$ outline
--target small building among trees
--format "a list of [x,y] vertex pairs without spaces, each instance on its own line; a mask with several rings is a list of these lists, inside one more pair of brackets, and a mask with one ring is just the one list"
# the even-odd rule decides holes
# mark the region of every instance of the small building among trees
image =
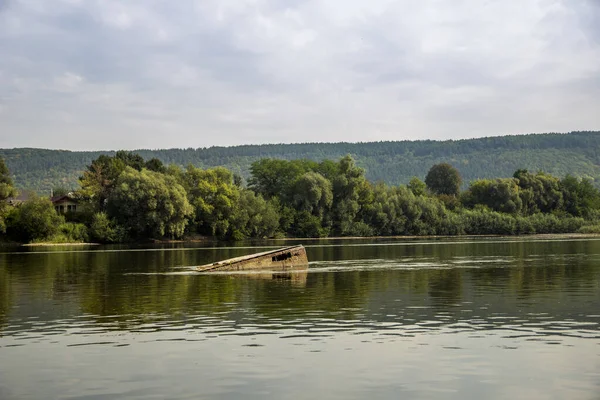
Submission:
[[22,192],[17,195],[13,197],[10,197],[6,199],[7,204],[13,206],[18,206],[27,201],[31,198],[31,194],[30,193],[25,191],[26,192]]
[[59,214],[63,214],[69,212],[78,212],[78,204],[77,200],[73,198],[70,194],[64,194],[66,195],[53,196],[51,199],[53,205],[55,209]]

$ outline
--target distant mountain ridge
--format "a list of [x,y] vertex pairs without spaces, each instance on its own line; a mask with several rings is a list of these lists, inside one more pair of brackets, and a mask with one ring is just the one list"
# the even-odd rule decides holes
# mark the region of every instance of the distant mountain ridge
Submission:
[[[430,167],[438,162],[447,162],[458,168],[465,182],[481,178],[511,177],[515,170],[523,168],[533,171],[543,170],[559,177],[569,174],[594,180],[596,185],[600,185],[600,131],[515,135],[469,139],[438,141],[430,140],[347,143],[315,143],[248,145],[222,147],[152,150],[142,149],[133,151],[148,159],[155,157],[167,164],[185,165],[190,164],[204,168],[223,166],[246,178],[249,176],[249,168],[252,162],[261,158],[335,160],[349,153],[354,157],[358,165],[365,169],[367,178],[372,181],[381,181],[394,185],[407,183],[413,175],[423,179]],[[35,190],[44,194],[57,185],[72,188],[78,187],[77,179],[90,162],[102,154],[112,155],[115,151],[76,151],[23,148],[0,149],[0,157],[4,158],[18,188]]]

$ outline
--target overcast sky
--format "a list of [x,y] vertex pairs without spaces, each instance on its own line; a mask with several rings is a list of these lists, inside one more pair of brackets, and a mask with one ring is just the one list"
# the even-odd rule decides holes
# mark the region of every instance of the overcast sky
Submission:
[[265,143],[400,140],[463,138],[507,134],[600,129],[600,0],[234,0],[0,0],[0,147],[33,147],[79,149],[162,148]]

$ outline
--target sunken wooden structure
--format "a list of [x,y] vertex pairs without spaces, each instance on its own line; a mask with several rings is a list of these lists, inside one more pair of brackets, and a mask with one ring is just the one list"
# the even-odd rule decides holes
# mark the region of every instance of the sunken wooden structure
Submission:
[[210,272],[257,271],[265,270],[268,271],[291,271],[308,268],[308,261],[305,248],[301,245],[299,245],[268,251],[229,259],[197,267],[196,270],[200,272]]

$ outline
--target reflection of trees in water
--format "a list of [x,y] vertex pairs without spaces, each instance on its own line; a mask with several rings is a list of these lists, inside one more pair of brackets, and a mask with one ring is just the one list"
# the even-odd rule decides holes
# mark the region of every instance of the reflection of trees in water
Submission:
[[254,292],[253,304],[257,311],[271,317],[286,318],[289,309],[293,309],[297,312],[308,312],[317,311],[325,318],[333,317],[353,318],[356,309],[362,306],[368,297],[372,284],[371,279],[366,279],[367,273],[358,271],[347,273],[324,273],[308,274],[306,286],[303,290],[291,290],[284,286],[265,283],[268,287],[260,289]]
[[425,259],[433,259],[442,263],[458,258],[497,257],[520,257],[526,254],[524,250],[533,244],[529,243],[509,241],[498,243],[498,239],[490,238],[489,241],[463,242],[449,239],[428,242],[420,241],[393,240],[392,239],[375,246],[354,246],[351,241],[349,246],[331,247],[308,246],[307,253],[310,261],[332,261],[351,260],[372,259],[403,260],[412,258]]
[[8,313],[10,309],[12,296],[11,289],[11,281],[8,273],[4,267],[0,266],[0,329],[7,324],[8,317]]
[[454,305],[462,301],[462,275],[463,271],[459,269],[446,269],[442,270],[431,270],[429,274],[429,290],[428,292],[433,305],[439,307]]
[[[11,305],[24,303],[27,296],[54,301],[45,303],[45,311],[50,318],[60,318],[55,302],[75,304],[99,324],[105,323],[103,316],[115,316],[110,319],[125,330],[158,319],[183,319],[200,316],[236,320],[258,318],[298,319],[317,313],[321,318],[386,320],[377,310],[385,309],[385,315],[401,315],[407,305],[425,305],[431,309],[414,318],[428,318],[440,311],[455,313],[460,319],[460,309],[453,305],[470,301],[473,308],[486,305],[480,315],[527,313],[516,306],[524,299],[533,300],[539,308],[569,315],[576,306],[579,315],[593,314],[591,297],[598,299],[600,272],[593,255],[600,253],[599,243],[592,241],[577,242],[503,243],[471,243],[444,245],[422,245],[357,247],[309,247],[309,256],[313,260],[357,260],[362,259],[427,260],[443,265],[445,269],[371,270],[309,273],[305,279],[265,279],[257,276],[201,275],[190,274],[176,275],[162,273],[180,271],[172,267],[195,265],[248,253],[248,249],[118,252],[91,252],[0,255],[0,324],[6,324]],[[476,260],[470,268],[458,268],[457,261]],[[478,265],[476,259],[498,258],[495,263]]]

